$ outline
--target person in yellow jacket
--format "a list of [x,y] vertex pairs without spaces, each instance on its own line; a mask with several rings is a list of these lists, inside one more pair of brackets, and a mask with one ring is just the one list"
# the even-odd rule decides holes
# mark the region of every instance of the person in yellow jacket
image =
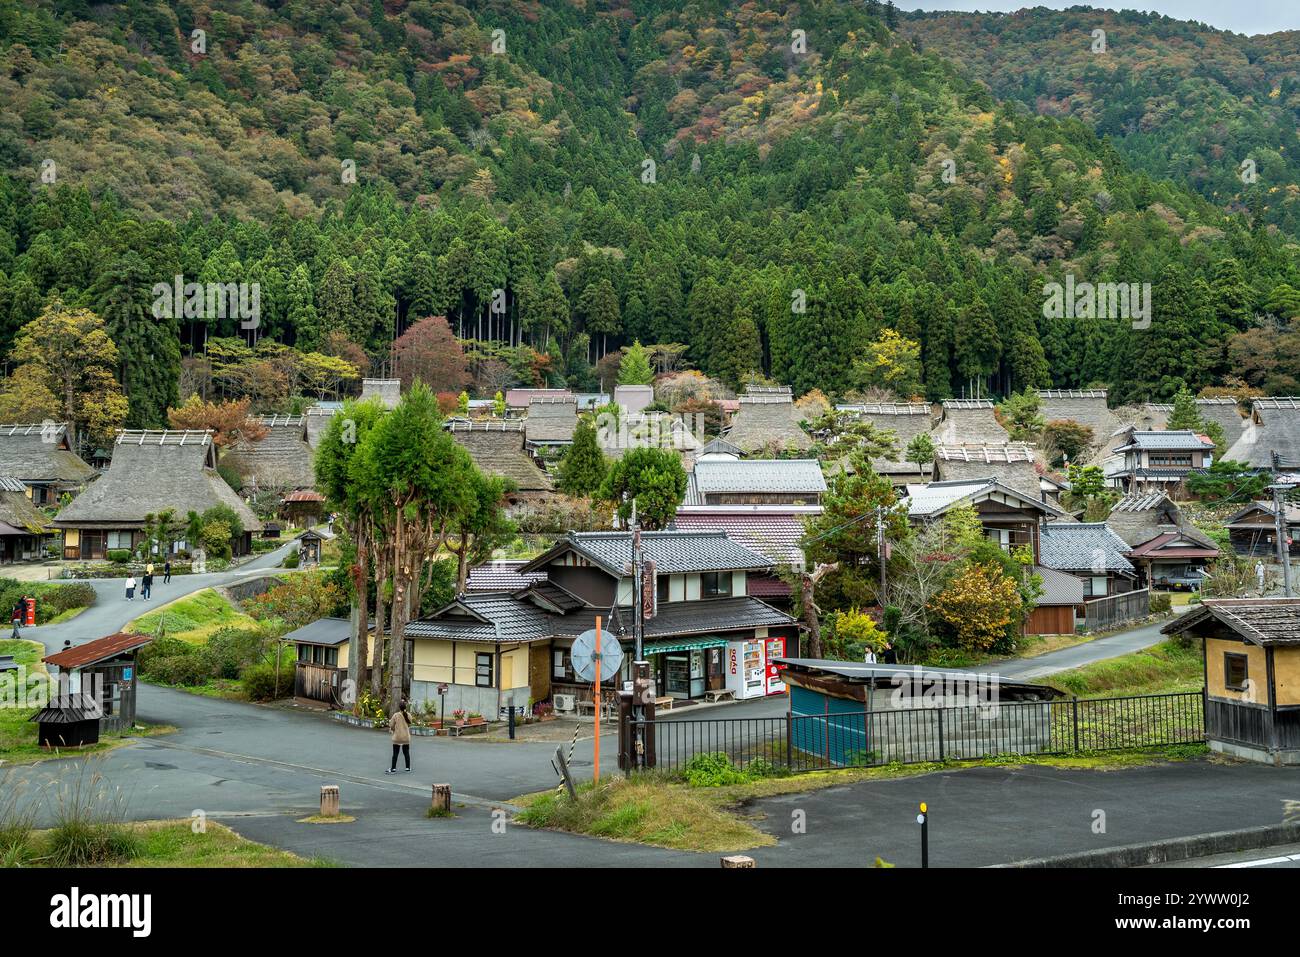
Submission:
[[407,708],[407,701],[403,699],[398,710],[391,716],[389,721],[391,732],[392,752],[390,769],[386,773],[396,773],[399,750],[405,758],[405,769],[407,773],[411,772],[410,747],[411,736],[410,731],[411,721]]

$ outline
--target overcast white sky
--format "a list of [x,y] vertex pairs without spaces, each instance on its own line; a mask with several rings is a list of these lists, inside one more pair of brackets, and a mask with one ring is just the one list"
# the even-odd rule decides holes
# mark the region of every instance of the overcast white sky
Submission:
[[899,10],[1009,12],[1036,6],[1060,9],[1081,5],[1110,9],[1133,9],[1159,13],[1179,19],[1200,21],[1216,28],[1250,35],[1288,30],[1300,30],[1300,0],[1147,0],[1135,3],[1088,3],[1083,0],[1036,0],[1030,2],[1010,0],[894,0]]

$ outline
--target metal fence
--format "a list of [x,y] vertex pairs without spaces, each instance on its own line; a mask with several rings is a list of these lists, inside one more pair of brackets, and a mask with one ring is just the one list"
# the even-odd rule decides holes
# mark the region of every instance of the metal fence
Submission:
[[1150,591],[1147,587],[1132,591],[1085,601],[1085,626],[1092,631],[1106,629],[1133,619],[1144,617],[1150,614]]
[[656,767],[673,771],[685,771],[697,755],[722,753],[738,768],[760,759],[791,772],[970,759],[1004,755],[1062,754],[1200,742],[1205,740],[1204,698],[1202,691],[1113,698],[998,703],[953,707],[831,712],[825,714],[731,719],[677,719],[661,722],[630,723],[653,740]]

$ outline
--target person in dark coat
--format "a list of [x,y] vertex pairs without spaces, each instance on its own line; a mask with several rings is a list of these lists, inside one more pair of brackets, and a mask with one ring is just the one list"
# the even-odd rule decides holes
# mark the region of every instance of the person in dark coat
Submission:
[[171,573],[171,563],[169,557],[164,563],[163,572],[164,570],[164,584],[170,583]]
[[11,614],[12,625],[13,627],[11,639],[20,639],[20,625],[24,622],[26,615],[26,602],[22,598],[15,605]]
[[141,592],[143,600],[149,600],[151,596],[151,592],[153,581],[153,574],[151,570],[146,570],[141,579]]

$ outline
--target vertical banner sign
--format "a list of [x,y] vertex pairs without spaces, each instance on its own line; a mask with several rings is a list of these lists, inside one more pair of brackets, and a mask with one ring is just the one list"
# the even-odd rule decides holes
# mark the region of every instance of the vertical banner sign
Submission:
[[643,620],[649,620],[655,617],[657,610],[656,606],[658,589],[657,584],[657,572],[655,564],[652,560],[645,560],[642,564],[642,596],[641,607]]

